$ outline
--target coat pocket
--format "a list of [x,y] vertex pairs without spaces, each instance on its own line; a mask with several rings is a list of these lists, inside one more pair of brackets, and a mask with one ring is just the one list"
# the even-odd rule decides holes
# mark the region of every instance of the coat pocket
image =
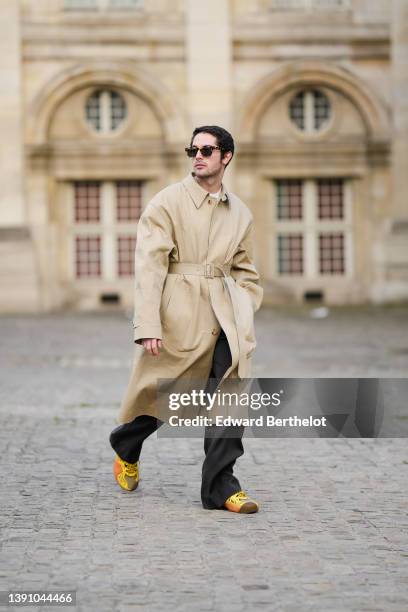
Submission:
[[162,320],[170,305],[171,300],[174,295],[177,283],[179,276],[174,274],[169,274],[166,278],[163,289],[160,308],[160,315]]
[[163,305],[162,318],[163,341],[179,352],[194,351],[207,344],[206,337],[213,334],[214,326],[213,317],[210,317],[211,306],[201,293],[202,289],[199,276],[177,275],[177,281],[173,288],[167,307],[165,301]]
[[244,344],[244,351],[248,358],[255,349],[257,342],[256,342],[254,322],[254,312],[251,297],[246,289],[242,286],[235,282],[234,285],[234,291],[236,299],[236,305],[238,313],[238,330],[240,342]]

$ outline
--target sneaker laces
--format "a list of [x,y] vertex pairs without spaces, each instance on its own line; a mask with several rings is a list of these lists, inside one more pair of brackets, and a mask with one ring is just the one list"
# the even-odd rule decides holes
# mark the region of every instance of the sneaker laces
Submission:
[[121,462],[124,468],[125,474],[130,477],[137,477],[138,475],[138,463],[129,463],[125,461],[121,460]]
[[238,501],[245,500],[243,499],[248,499],[248,498],[247,494],[243,491],[240,491],[234,495]]

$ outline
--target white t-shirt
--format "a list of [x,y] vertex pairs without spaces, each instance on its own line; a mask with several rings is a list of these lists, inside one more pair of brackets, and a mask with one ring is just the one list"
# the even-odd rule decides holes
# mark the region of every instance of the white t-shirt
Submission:
[[221,189],[216,193],[210,193],[209,195],[218,199],[220,195],[221,191]]

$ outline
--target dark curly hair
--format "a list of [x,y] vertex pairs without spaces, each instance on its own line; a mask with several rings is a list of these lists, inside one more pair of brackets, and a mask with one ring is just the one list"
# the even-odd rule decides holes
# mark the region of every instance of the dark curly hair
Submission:
[[[226,152],[232,152],[234,155],[234,141],[232,135],[228,131],[221,127],[214,125],[209,126],[203,126],[195,128],[192,135],[190,143],[191,148],[193,141],[195,137],[198,133],[208,133],[216,137],[217,141],[217,146],[219,146],[221,150],[221,158],[223,158]],[[232,159],[227,163],[225,167],[227,167],[230,162]]]

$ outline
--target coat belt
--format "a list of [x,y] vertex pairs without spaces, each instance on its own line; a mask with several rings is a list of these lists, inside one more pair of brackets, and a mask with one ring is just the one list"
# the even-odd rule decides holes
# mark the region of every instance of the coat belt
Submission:
[[221,265],[212,263],[200,264],[176,262],[170,262],[168,270],[168,274],[182,274],[199,276],[203,276],[207,278],[221,277],[230,275],[231,265]]

